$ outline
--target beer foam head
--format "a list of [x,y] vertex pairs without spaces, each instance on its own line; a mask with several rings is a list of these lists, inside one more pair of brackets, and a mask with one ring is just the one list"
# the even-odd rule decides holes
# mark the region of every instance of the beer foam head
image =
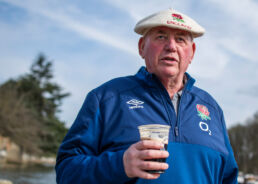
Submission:
[[138,126],[139,132],[140,132],[140,136],[142,140],[146,139],[155,140],[159,141],[165,144],[169,144],[168,143],[169,132],[170,126],[166,125],[154,124],[147,124],[149,125],[144,125]]

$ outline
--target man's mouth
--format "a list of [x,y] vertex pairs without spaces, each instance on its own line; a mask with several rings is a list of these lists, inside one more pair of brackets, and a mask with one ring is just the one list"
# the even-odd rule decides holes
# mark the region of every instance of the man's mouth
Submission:
[[174,62],[178,62],[177,61],[174,57],[164,57],[160,60],[165,61]]

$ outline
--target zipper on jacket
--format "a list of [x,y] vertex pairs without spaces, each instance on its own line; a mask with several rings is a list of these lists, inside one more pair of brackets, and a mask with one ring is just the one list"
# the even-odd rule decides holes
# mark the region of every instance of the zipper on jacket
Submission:
[[180,123],[180,116],[182,100],[184,96],[185,92],[185,87],[182,92],[182,95],[181,95],[178,107],[178,109],[176,121],[175,127],[174,130],[175,128],[176,141],[179,141],[180,143],[179,131],[179,127],[178,127]]
[[[171,129],[174,135],[175,140],[177,143],[179,136],[179,127],[178,129],[179,115],[180,110],[181,98],[180,100],[178,108],[178,112],[177,115],[176,115],[175,110],[174,108],[174,111],[175,115],[178,116],[175,118],[175,122],[173,127],[173,121],[169,113],[168,107],[169,108],[167,105],[167,99],[164,97],[167,96],[169,99],[169,101],[173,109],[173,105],[168,93],[164,87],[160,82],[159,80],[158,82],[159,86],[158,91],[159,92],[164,106],[168,114],[169,123],[171,127]],[[181,96],[182,97],[184,93],[184,89],[183,92]],[[165,94],[166,92],[166,95]]]
[[178,128],[176,125],[174,129],[175,131],[175,135],[178,136],[179,135]]

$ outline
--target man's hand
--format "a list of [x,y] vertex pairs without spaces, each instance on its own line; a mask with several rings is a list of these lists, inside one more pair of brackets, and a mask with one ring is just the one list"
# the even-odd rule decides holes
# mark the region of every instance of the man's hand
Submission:
[[125,152],[123,156],[123,162],[125,171],[128,177],[133,178],[133,177],[137,177],[145,179],[154,179],[158,178],[161,174],[152,174],[145,171],[147,170],[165,170],[169,167],[167,163],[158,162],[154,161],[149,161],[149,159],[166,158],[170,155],[169,154],[168,152],[163,150],[159,150],[164,148],[163,144],[157,141],[149,140],[144,140],[136,143],[130,146]]

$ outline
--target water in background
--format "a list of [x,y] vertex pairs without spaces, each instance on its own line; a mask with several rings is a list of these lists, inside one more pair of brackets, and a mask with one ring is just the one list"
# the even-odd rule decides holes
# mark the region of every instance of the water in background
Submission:
[[4,179],[9,180],[13,182],[13,184],[56,184],[55,179],[56,175],[55,174],[54,168],[42,168],[32,167],[34,168],[20,169],[16,168],[4,169],[0,169],[0,179]]

